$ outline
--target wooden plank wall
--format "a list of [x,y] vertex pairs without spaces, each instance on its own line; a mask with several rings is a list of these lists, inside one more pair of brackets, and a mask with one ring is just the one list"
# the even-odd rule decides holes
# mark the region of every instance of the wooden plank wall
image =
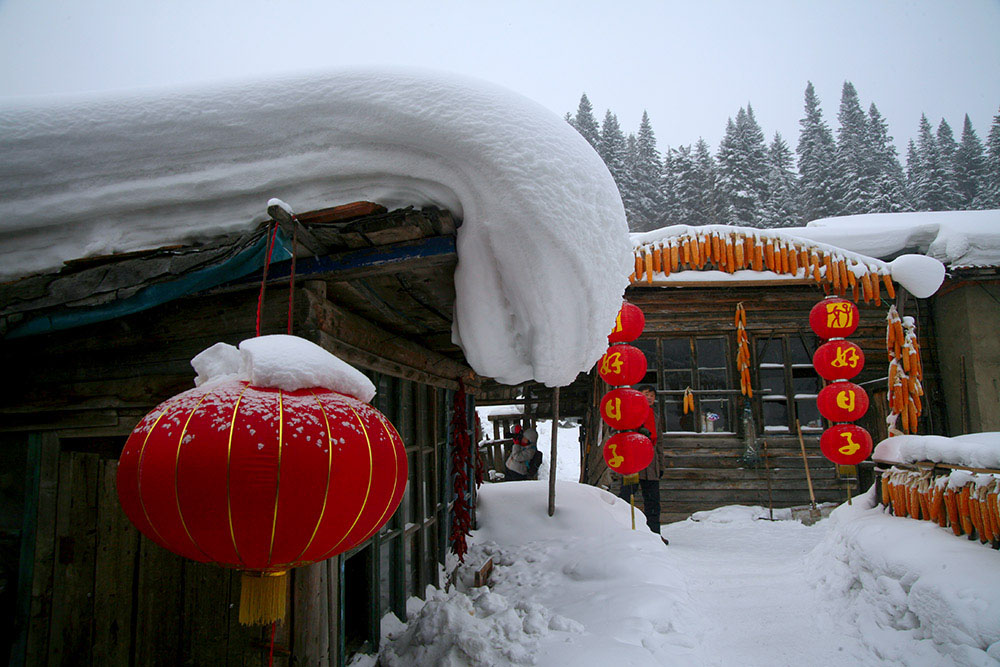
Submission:
[[[629,287],[625,298],[643,309],[646,319],[645,336],[702,335],[726,335],[735,349],[734,310],[741,301],[747,312],[747,330],[752,340],[774,334],[802,332],[808,341],[814,338],[808,324],[808,312],[823,296],[822,290],[809,286],[753,287],[718,287],[695,288]],[[767,474],[765,467],[745,467],[741,461],[745,446],[742,435],[662,435],[660,441],[670,462],[661,482],[661,521],[668,522],[682,519],[697,511],[729,504],[768,505]],[[757,433],[766,437],[770,458],[771,502],[778,508],[809,503],[809,496],[799,442],[793,431],[789,434]],[[922,432],[943,433],[943,415],[937,405],[940,393],[939,372],[936,362],[934,333],[926,304],[904,296],[902,313],[916,316],[925,370],[925,404],[931,408],[921,420]],[[861,323],[857,332],[849,339],[861,346],[866,356],[865,368],[856,383],[886,377],[888,362],[884,347],[886,302],[880,307],[860,304]],[[842,501],[846,498],[844,485],[839,482],[835,466],[820,454],[817,434],[804,436],[817,502]],[[608,435],[595,409],[586,418],[587,483],[618,485],[614,475],[608,475],[602,456],[603,439]],[[875,407],[862,425],[870,429],[874,438],[884,437],[884,411],[880,413],[878,396],[873,396]],[[609,388],[602,382],[597,382],[596,399]],[[867,387],[870,395],[885,389],[881,383]],[[759,398],[755,403],[756,422],[761,423]]]

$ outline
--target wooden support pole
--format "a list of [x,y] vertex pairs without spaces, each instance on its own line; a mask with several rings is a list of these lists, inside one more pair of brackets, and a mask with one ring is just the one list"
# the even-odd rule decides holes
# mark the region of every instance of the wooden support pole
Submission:
[[819,511],[817,508],[806,452],[801,430],[800,421],[796,418],[796,427],[798,435],[798,439],[800,444],[805,471],[811,502],[811,507],[810,514],[814,517],[819,515]]
[[559,406],[560,388],[556,387],[553,391],[553,412],[549,475],[548,514],[550,517],[554,515],[555,507],[555,490],[557,459],[557,443],[559,424]]

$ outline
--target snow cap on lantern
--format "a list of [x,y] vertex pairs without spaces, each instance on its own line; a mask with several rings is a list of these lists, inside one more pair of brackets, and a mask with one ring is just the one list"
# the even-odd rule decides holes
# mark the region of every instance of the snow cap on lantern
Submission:
[[623,304],[616,317],[615,325],[608,337],[608,343],[625,343],[634,341],[640,336],[644,328],[645,320],[644,314],[640,308],[626,301]]
[[292,567],[323,560],[364,542],[391,517],[402,497],[407,477],[407,463],[402,441],[386,417],[364,402],[374,396],[374,388],[364,375],[310,342],[293,336],[265,336],[242,342],[238,348],[218,343],[193,359],[199,386],[165,401],[136,425],[122,453],[117,478],[119,498],[127,516],[140,531],[161,546],[190,559],[244,570],[240,618],[243,623],[268,622],[284,616],[285,572]]
[[622,432],[611,436],[606,443],[603,450],[603,456],[608,466],[614,471],[623,475],[634,474],[646,468],[652,462],[654,454],[653,444],[649,438],[637,432]]

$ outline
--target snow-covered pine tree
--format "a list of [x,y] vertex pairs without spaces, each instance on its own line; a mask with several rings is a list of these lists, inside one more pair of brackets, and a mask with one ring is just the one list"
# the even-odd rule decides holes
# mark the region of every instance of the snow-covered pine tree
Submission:
[[698,181],[697,165],[692,155],[690,147],[681,145],[671,152],[670,163],[674,186],[674,214],[672,224],[703,225],[708,223],[700,208],[701,194],[701,185]]
[[628,165],[630,161],[627,140],[621,129],[617,117],[608,109],[602,124],[598,152],[607,166],[617,185],[624,204],[631,231],[644,231],[633,226],[634,214],[634,186]]
[[600,132],[598,124],[593,114],[593,108],[585,92],[581,97],[576,114],[570,122],[573,127],[597,150],[600,140]]
[[842,90],[842,95],[838,116],[839,126],[835,154],[834,167],[835,177],[833,190],[838,203],[838,213],[847,215],[871,212],[876,198],[875,167],[867,123],[867,118],[860,105],[856,90],[851,82],[845,80]]
[[762,225],[763,205],[768,196],[767,168],[767,152],[763,133],[753,115],[752,107],[748,104],[746,109],[740,108],[735,123],[730,119],[717,155],[720,188],[734,212],[736,224],[758,227]]
[[875,188],[876,198],[869,212],[882,213],[892,213],[910,210],[906,186],[906,180],[893,139],[888,132],[888,125],[873,102],[868,111],[868,127],[870,151],[875,167]]
[[648,229],[656,229],[663,214],[664,200],[661,191],[663,163],[657,149],[655,136],[647,113],[644,110],[635,142],[635,153],[632,168],[632,180],[635,185],[635,213],[637,227]]
[[661,176],[659,188],[662,207],[657,220],[657,228],[677,224],[683,216],[680,208],[678,196],[678,187],[675,170],[675,158],[677,151],[667,146],[663,152],[663,160],[661,170]]
[[764,205],[762,225],[769,228],[793,226],[799,224],[801,220],[798,208],[798,188],[797,177],[793,170],[793,153],[780,134],[776,132],[767,152],[769,195]]
[[942,158],[936,137],[932,133],[930,124],[924,113],[920,121],[916,149],[917,167],[914,171],[914,178],[909,185],[913,196],[914,208],[919,211],[938,211],[949,210],[950,205],[955,199],[954,189],[950,187],[949,174]]
[[947,210],[957,210],[961,208],[961,196],[958,190],[955,162],[955,155],[958,149],[958,145],[954,138],[953,132],[946,120],[942,118],[937,129],[936,137],[940,156],[947,183],[945,189],[948,194]]
[[819,100],[816,94],[812,83],[808,82],[805,92],[805,115],[800,121],[801,130],[797,147],[800,194],[800,208],[805,221],[831,216],[838,212],[832,189],[834,169],[835,146],[831,132],[823,118]]
[[961,140],[955,153],[954,162],[957,191],[960,197],[959,208],[965,210],[977,208],[978,198],[985,172],[985,157],[983,145],[975,131],[967,113],[964,118],[964,123]]
[[699,138],[694,149],[694,157],[696,169],[696,181],[700,195],[697,205],[697,217],[704,219],[706,224],[733,224],[731,214],[718,187],[718,168],[709,146],[703,138]]
[[919,177],[921,168],[915,142],[910,138],[907,145],[906,170],[906,183],[907,197],[912,209],[915,209],[916,195],[915,185]]
[[982,181],[982,188],[977,207],[985,209],[1000,208],[1000,111],[994,118],[987,138],[984,177]]

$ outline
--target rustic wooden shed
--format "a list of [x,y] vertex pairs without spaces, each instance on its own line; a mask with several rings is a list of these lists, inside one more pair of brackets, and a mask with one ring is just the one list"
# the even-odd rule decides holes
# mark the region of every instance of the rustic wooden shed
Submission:
[[[662,430],[659,439],[669,463],[661,481],[661,521],[682,520],[694,512],[734,503],[787,508],[811,502],[797,427],[799,423],[817,503],[845,501],[848,486],[871,483],[865,468],[835,466],[821,455],[818,437],[827,425],[817,411],[815,399],[824,382],[812,371],[812,354],[821,342],[809,327],[809,310],[830,291],[842,291],[826,278],[825,260],[832,259],[835,274],[838,249],[804,240],[786,241],[777,232],[773,249],[759,229],[723,228],[731,246],[740,242],[739,262],[734,252],[702,247],[705,256],[684,258],[684,239],[706,241],[707,235],[692,227],[690,233],[637,246],[637,263],[624,297],[645,311],[646,329],[635,345],[645,353],[649,368],[644,381],[657,387],[657,409]],[[888,298],[884,278],[878,277],[879,300],[866,299],[861,278],[851,275],[858,282],[845,280],[843,292],[859,301],[861,322],[851,340],[861,346],[866,357],[864,370],[854,381],[865,387],[872,400],[868,413],[860,422],[876,440],[886,437],[887,396],[886,312],[890,303],[916,319],[925,368],[925,408],[920,432],[946,433],[935,341],[935,324],[928,301],[914,298],[897,285],[894,298]],[[584,478],[589,484],[618,484],[602,459],[602,446],[609,432],[595,408],[608,387],[593,374],[576,384],[590,387],[584,422]],[[746,309],[746,329],[750,339],[752,399],[741,394],[734,315],[739,303]],[[683,392],[692,389],[696,409],[686,415],[682,408]],[[824,277],[817,281],[812,269],[814,256]],[[679,263],[676,255],[671,272],[670,247],[680,250]],[[765,245],[755,262],[753,251]]]
[[[253,335],[269,222],[252,231],[188,245],[71,261],[60,271],[0,284],[0,360],[10,379],[0,390],[0,426],[3,612],[9,620],[0,648],[13,665],[266,665],[270,642],[267,630],[238,625],[238,576],[233,571],[180,559],[141,536],[126,520],[115,493],[116,460],[131,429],[143,415],[161,401],[192,386],[191,356],[219,341],[235,344]],[[292,572],[288,618],[276,628],[275,665],[339,665],[354,652],[378,647],[380,618],[389,611],[404,619],[406,599],[440,583],[452,507],[450,417],[456,391],[480,392],[482,384],[452,341],[456,221],[446,210],[393,210],[363,202],[300,214],[298,226],[281,226],[262,311],[262,333],[285,333],[289,306],[290,252],[296,253],[292,332],[316,342],[369,375],[379,390],[373,404],[393,422],[405,441],[410,477],[400,509],[377,535],[349,553]]]

